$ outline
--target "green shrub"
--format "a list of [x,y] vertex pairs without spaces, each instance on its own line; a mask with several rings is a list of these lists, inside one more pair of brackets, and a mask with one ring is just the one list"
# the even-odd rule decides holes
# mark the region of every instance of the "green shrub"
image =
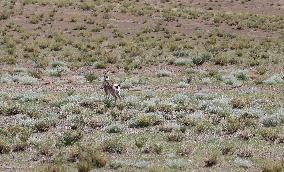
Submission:
[[161,123],[161,118],[160,120],[159,116],[152,114],[142,114],[144,115],[140,115],[135,119],[134,123],[134,127],[140,128],[157,125]]
[[119,125],[111,125],[106,128],[106,129],[108,133],[119,133],[123,132],[123,126]]
[[68,132],[64,132],[62,137],[61,140],[61,141],[65,147],[66,146],[73,145],[73,144],[81,139],[83,135],[82,134],[80,131],[66,131]]
[[121,140],[117,139],[109,139],[105,141],[101,144],[101,146],[103,150],[103,151],[111,153],[115,153],[122,154],[125,150],[125,146],[122,142]]
[[97,69],[104,69],[108,66],[107,65],[106,63],[102,61],[97,61],[99,62],[96,62],[92,65]]
[[86,74],[85,77],[88,82],[92,82],[96,80],[97,78],[97,76],[93,74]]
[[80,3],[80,8],[83,10],[91,10],[95,8],[95,6],[94,2],[90,1],[83,2],[83,0],[81,4]]
[[245,73],[240,73],[236,75],[236,78],[239,80],[243,80],[241,81],[247,80],[247,77]]
[[139,148],[143,148],[141,147],[145,146],[147,139],[143,137],[138,137],[140,138],[135,139],[135,145]]
[[206,60],[206,59],[200,56],[196,56],[195,58],[194,56],[192,60],[193,64],[194,64],[198,66],[203,64]]
[[49,130],[52,126],[55,126],[55,121],[47,119],[42,119],[35,123],[34,128],[37,132],[45,132]]
[[66,66],[65,62],[61,61],[54,61],[52,62],[51,63],[51,67],[54,68],[61,67],[65,67]]
[[182,57],[189,57],[190,56],[190,52],[186,51],[177,51],[173,53],[174,56],[179,58]]

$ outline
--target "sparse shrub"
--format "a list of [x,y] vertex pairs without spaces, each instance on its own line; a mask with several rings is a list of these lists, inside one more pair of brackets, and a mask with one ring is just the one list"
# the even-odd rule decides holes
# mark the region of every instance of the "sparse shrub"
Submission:
[[0,115],[9,116],[16,115],[23,112],[24,111],[22,105],[18,104],[19,103],[9,102],[4,102],[6,103],[1,103],[0,108]]
[[48,165],[45,169],[44,167],[44,172],[62,172],[66,171],[66,170],[63,165],[59,164],[50,164],[52,165]]
[[225,75],[220,78],[225,82],[223,83],[225,83],[229,85],[236,86],[241,86],[242,84],[242,82],[237,79],[234,75],[230,74],[229,75]]
[[16,57],[12,56],[2,56],[0,59],[0,64],[4,63],[5,64],[12,65],[17,63],[17,61]]
[[182,156],[190,156],[193,152],[194,147],[193,147],[190,145],[183,145],[185,146],[181,146],[177,151],[177,155],[178,154]]
[[51,68],[46,71],[49,76],[61,77],[62,75],[66,74],[69,70],[69,69],[64,62],[60,61],[55,61],[51,63]]
[[228,58],[223,54],[217,54],[219,55],[215,56],[213,60],[216,65],[220,65],[223,66],[228,64]]
[[19,84],[29,85],[33,85],[37,83],[38,81],[38,79],[28,75],[28,74],[23,73],[19,73],[19,74],[13,76],[13,81],[16,82],[21,83]]
[[[4,20],[8,19],[11,14],[11,12],[7,10],[3,9],[5,10],[2,9],[0,13],[0,21],[3,20]],[[3,10],[3,11],[2,12],[2,10]]]
[[95,151],[93,151],[90,156],[91,161],[93,166],[100,168],[106,166],[107,162],[107,158],[104,153],[97,150]]
[[248,149],[242,149],[236,154],[240,157],[245,158],[252,157],[253,155],[253,154],[252,150]]
[[38,57],[34,59],[33,60],[34,64],[35,62],[35,67],[44,68],[48,67],[49,62],[48,61],[46,58],[42,57]]
[[213,127],[213,123],[212,125],[209,121],[206,120],[204,120],[198,123],[197,124],[195,127],[195,131],[198,133],[202,133],[207,132],[213,129],[214,125]]
[[263,128],[265,129],[261,129],[259,132],[260,135],[267,141],[275,142],[277,140],[279,136],[279,131],[273,128]]
[[102,61],[97,61],[99,62],[95,62],[93,65],[95,68],[100,69],[104,69],[108,66],[107,65],[106,63]]
[[181,128],[180,125],[179,125],[175,123],[170,123],[166,124],[162,124],[159,128],[159,131],[168,132],[172,132],[174,130],[179,130]]
[[260,66],[256,68],[257,73],[260,75],[264,75],[267,71],[266,67],[262,66]]
[[182,159],[171,159],[166,161],[167,166],[169,166],[171,168],[179,170],[185,170],[186,168],[189,164],[190,163],[186,160]]
[[13,148],[12,148],[14,152],[16,152],[23,151],[27,149],[29,145],[26,141],[22,142],[24,141],[20,141],[13,145]]
[[112,118],[116,120],[119,119],[119,118],[121,114],[121,113],[117,108],[113,108],[115,109],[112,109],[109,113]]
[[245,168],[246,169],[247,169],[253,166],[252,162],[249,160],[243,158],[237,157],[234,161],[234,163],[241,167]]
[[205,61],[207,61],[211,59],[212,58],[212,54],[208,52],[204,52],[200,54],[200,57]]
[[228,134],[232,134],[236,132],[240,129],[241,129],[241,124],[239,120],[238,119],[229,117],[228,119],[227,117],[227,123],[224,127],[223,130],[227,132]]
[[283,160],[280,162],[268,162],[264,163],[263,167],[262,168],[262,172],[280,172],[284,171],[284,164]]
[[94,9],[95,6],[94,2],[90,1],[86,1],[84,2],[82,1],[81,5],[80,3],[80,8],[83,10],[89,10]]
[[182,117],[181,115],[178,119],[178,122],[181,123],[186,126],[191,127],[196,126],[198,123],[199,122],[203,121],[205,116],[204,117],[204,112],[200,111],[196,111],[193,109],[191,109],[190,113],[192,114],[187,114],[181,113]]
[[138,137],[140,138],[135,139],[135,144],[138,148],[142,148],[146,143],[147,139],[143,137]]
[[218,162],[218,155],[214,153],[212,155],[211,153],[205,161],[204,160],[205,166],[206,167],[211,167],[217,164]]
[[179,58],[175,60],[174,63],[175,65],[179,66],[183,66],[191,64],[191,60],[187,58]]
[[191,68],[187,68],[185,71],[186,74],[191,75],[197,72],[195,70]]
[[170,71],[166,70],[160,70],[157,72],[157,76],[160,77],[168,77],[172,75],[172,73]]
[[65,133],[64,131],[62,138],[61,137],[61,142],[62,142],[64,146],[68,146],[73,144],[81,139],[83,135],[82,134],[80,131],[66,131]]
[[270,85],[281,83],[283,82],[283,75],[279,74],[275,74],[273,75],[264,81],[263,82]]
[[247,101],[243,98],[239,97],[236,97],[231,100],[231,104],[233,108],[243,108],[247,105]]
[[276,115],[273,115],[269,116],[265,116],[261,118],[261,123],[266,127],[275,127],[281,123],[281,121],[280,116]]
[[105,141],[101,144],[101,146],[103,150],[103,151],[107,152],[112,153],[122,154],[125,150],[125,146],[121,140],[119,139],[109,139]]
[[76,129],[84,127],[85,123],[83,116],[73,115],[68,115],[67,117],[67,121],[70,122],[70,126],[72,130],[76,130]]
[[243,80],[241,81],[247,80],[247,77],[245,73],[241,72],[242,73],[238,73],[236,76],[236,78],[239,80]]
[[4,154],[9,153],[11,149],[9,145],[5,140],[1,140],[0,143],[0,154]]
[[254,60],[250,60],[249,59],[248,64],[250,67],[259,66],[260,64],[259,60],[253,59]]
[[52,156],[54,152],[53,153],[54,145],[54,140],[49,139],[45,139],[45,140],[39,142],[35,144],[37,150],[39,154],[46,156]]
[[77,166],[78,172],[90,172],[92,168],[91,167],[91,163],[86,160],[80,160]]
[[225,146],[221,148],[222,155],[232,155],[234,152],[234,146],[230,144],[226,144],[228,145],[223,145]]
[[145,111],[146,113],[151,112],[156,112],[158,109],[157,103],[155,99],[151,99],[147,101],[144,101],[143,104],[144,108],[145,106]]
[[183,133],[179,132],[171,132],[173,133],[169,133],[167,137],[168,138],[168,142],[169,141],[181,142],[184,138],[184,137]]
[[253,131],[249,130],[250,129],[247,129],[240,131],[238,135],[239,137],[240,138],[244,140],[248,140],[254,136],[254,135]]
[[48,119],[42,119],[35,123],[34,128],[37,132],[45,132],[49,130],[52,126],[55,126],[55,121]]
[[162,112],[170,113],[174,111],[175,107],[175,104],[166,100],[162,101],[158,104],[158,110]]
[[193,57],[192,61],[195,65],[199,66],[203,64],[206,60],[206,59],[200,56],[196,56],[194,57]]
[[174,56],[179,58],[182,57],[189,57],[190,56],[190,52],[188,51],[177,51],[173,53]]
[[160,124],[161,122],[161,120],[159,116],[154,114],[142,114],[144,115],[139,115],[135,120],[134,125],[133,123],[134,127],[138,127],[138,128],[142,127],[146,127]]
[[[94,168],[100,168],[106,166],[107,162],[107,158],[105,154],[99,149],[92,145],[85,147],[76,147],[75,152],[72,156],[78,157],[80,161],[79,162],[77,168],[79,170],[85,171],[86,170],[90,170]],[[74,159],[73,157],[72,159]]]
[[51,63],[51,67],[54,68],[61,67],[65,67],[66,66],[65,62],[61,61],[54,61],[52,62]]
[[163,146],[160,144],[155,143],[155,144],[148,146],[145,148],[144,148],[143,152],[146,153],[152,153],[161,154],[163,150]]
[[108,133],[119,133],[123,132],[123,126],[119,125],[111,125],[106,128],[106,129]]
[[88,82],[92,82],[96,80],[97,78],[97,76],[93,74],[86,74],[85,77]]
[[185,88],[189,87],[189,84],[185,82],[181,81],[183,82],[179,82],[177,86],[179,88]]

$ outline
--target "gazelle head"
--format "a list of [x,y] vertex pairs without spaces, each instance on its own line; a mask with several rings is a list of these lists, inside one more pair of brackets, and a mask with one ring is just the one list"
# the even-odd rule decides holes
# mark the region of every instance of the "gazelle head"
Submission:
[[104,72],[103,81],[109,81],[110,79],[108,75],[108,73],[110,72],[106,71]]

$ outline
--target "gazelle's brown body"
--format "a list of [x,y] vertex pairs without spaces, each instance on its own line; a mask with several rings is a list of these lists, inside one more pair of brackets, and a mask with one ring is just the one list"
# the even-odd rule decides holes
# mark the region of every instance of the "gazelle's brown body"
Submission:
[[114,84],[109,81],[109,77],[104,74],[104,77],[102,87],[104,90],[106,98],[110,97],[108,96],[110,95],[114,97],[116,102],[117,98],[121,99],[120,92],[120,85],[118,84]]

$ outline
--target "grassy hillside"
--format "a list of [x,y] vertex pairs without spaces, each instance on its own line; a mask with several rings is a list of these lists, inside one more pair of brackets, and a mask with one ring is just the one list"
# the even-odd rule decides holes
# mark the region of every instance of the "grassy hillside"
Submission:
[[[132,171],[284,171],[284,23],[284,2],[277,0],[224,0],[220,1],[202,0],[182,0],[178,1],[160,0],[112,0],[5,0],[0,3],[0,171]],[[103,72],[110,71],[111,80],[122,85],[122,99],[114,103],[114,99],[105,99],[101,88]]]

